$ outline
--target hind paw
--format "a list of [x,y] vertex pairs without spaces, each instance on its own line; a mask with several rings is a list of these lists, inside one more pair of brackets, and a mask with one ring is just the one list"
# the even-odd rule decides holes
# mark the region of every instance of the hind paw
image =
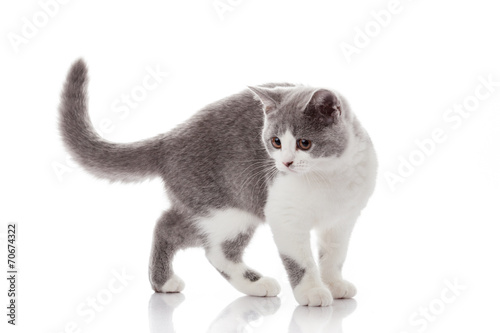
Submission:
[[180,292],[184,289],[185,285],[184,281],[181,278],[174,274],[160,289],[160,292],[169,293],[173,293]]

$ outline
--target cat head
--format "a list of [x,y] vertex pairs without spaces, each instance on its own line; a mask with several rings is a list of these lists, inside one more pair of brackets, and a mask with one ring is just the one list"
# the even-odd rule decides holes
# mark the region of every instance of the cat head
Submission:
[[299,86],[292,87],[276,87],[272,88],[260,87],[248,87],[262,103],[265,120],[262,135],[262,139],[265,147],[270,156],[274,159],[276,168],[281,171],[289,173],[306,173],[310,171],[322,171],[343,155],[348,143],[348,135],[346,117],[347,106],[336,93],[325,89],[316,89]]

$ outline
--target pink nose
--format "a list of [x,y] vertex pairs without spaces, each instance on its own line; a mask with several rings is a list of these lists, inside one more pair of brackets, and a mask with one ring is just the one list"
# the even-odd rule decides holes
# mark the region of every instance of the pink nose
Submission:
[[283,162],[283,163],[286,167],[290,167],[291,164],[292,166],[293,162],[294,161],[289,161],[291,162]]

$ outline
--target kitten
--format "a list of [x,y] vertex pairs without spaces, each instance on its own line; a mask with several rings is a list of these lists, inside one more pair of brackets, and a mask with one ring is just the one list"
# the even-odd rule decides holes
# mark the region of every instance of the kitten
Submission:
[[[114,181],[130,182],[158,176],[162,178],[172,206],[158,219],[154,232],[150,261],[150,282],[155,292],[181,292],[185,283],[173,272],[172,259],[179,249],[195,246],[203,247],[210,262],[236,289],[248,295],[275,296],[281,291],[276,279],[263,276],[242,261],[243,252],[258,225],[266,220],[270,224],[279,253],[288,275],[297,302],[302,305],[325,306],[332,304],[334,298],[349,298],[355,296],[356,288],[341,276],[352,227],[374,189],[377,163],[371,140],[341,95],[333,91],[288,84],[270,84],[253,87],[207,106],[186,122],[167,133],[142,141],[126,144],[111,143],[96,135],[88,116],[86,91],[87,71],[84,61],[79,60],[71,68],[64,87],[60,109],[60,129],[64,143],[75,159],[89,172],[96,176]],[[319,242],[319,270],[311,253],[310,230],[317,232]]]

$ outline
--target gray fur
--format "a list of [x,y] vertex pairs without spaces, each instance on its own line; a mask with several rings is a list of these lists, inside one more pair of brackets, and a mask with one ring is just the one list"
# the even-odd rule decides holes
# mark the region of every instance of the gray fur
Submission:
[[151,252],[149,269],[150,273],[150,282],[154,290],[158,292],[163,285],[173,274],[172,264],[173,256],[178,250],[200,245],[203,239],[196,227],[196,225],[191,221],[189,216],[176,209],[171,209],[163,213],[163,214],[157,222],[155,227]]
[[306,269],[302,267],[292,258],[288,256],[280,254],[280,256],[287,272],[291,286],[294,288],[300,283],[305,273]]
[[235,239],[229,240],[224,241],[221,246],[224,254],[227,259],[235,263],[239,263],[242,262],[243,251],[247,246],[250,241],[253,234],[253,230],[248,230],[247,232],[239,234]]
[[[172,275],[172,260],[175,253],[180,249],[192,246],[206,246],[205,237],[197,228],[195,221],[208,216],[211,211],[227,208],[240,209],[263,219],[268,189],[276,174],[272,159],[269,154],[271,137],[280,135],[287,129],[291,129],[294,135],[306,138],[315,142],[309,152],[314,156],[340,155],[345,148],[347,140],[343,126],[333,119],[334,115],[325,111],[321,101],[329,99],[334,103],[338,102],[333,92],[323,90],[320,97],[314,95],[318,89],[288,84],[269,84],[250,88],[206,106],[190,119],[169,132],[146,140],[125,144],[110,142],[100,137],[92,127],[87,110],[87,69],[83,60],[77,60],[69,71],[62,95],[60,107],[60,129],[63,141],[75,160],[95,176],[113,181],[136,181],[151,177],[161,177],[172,206],[158,221],[154,233],[150,264],[150,278],[153,288],[157,291]],[[233,262],[240,262],[243,251],[253,235],[253,231],[221,244],[226,257]],[[302,269],[297,267],[291,260],[283,260],[295,283],[300,280]],[[272,107],[267,109],[267,125],[264,129],[264,111],[268,102]],[[265,100],[256,97],[266,95]]]
[[98,136],[90,122],[87,109],[87,69],[83,61],[79,60],[72,67],[69,73],[65,84],[60,106],[60,129],[64,142],[75,160],[88,171],[99,177],[108,179],[112,181],[129,181],[142,180],[147,177],[151,177],[158,174],[158,164],[154,161],[160,153],[159,149],[164,136],[158,136],[151,139],[129,144],[118,144],[109,142]]
[[262,276],[258,273],[254,271],[249,269],[244,272],[244,277],[252,282],[258,281]]

